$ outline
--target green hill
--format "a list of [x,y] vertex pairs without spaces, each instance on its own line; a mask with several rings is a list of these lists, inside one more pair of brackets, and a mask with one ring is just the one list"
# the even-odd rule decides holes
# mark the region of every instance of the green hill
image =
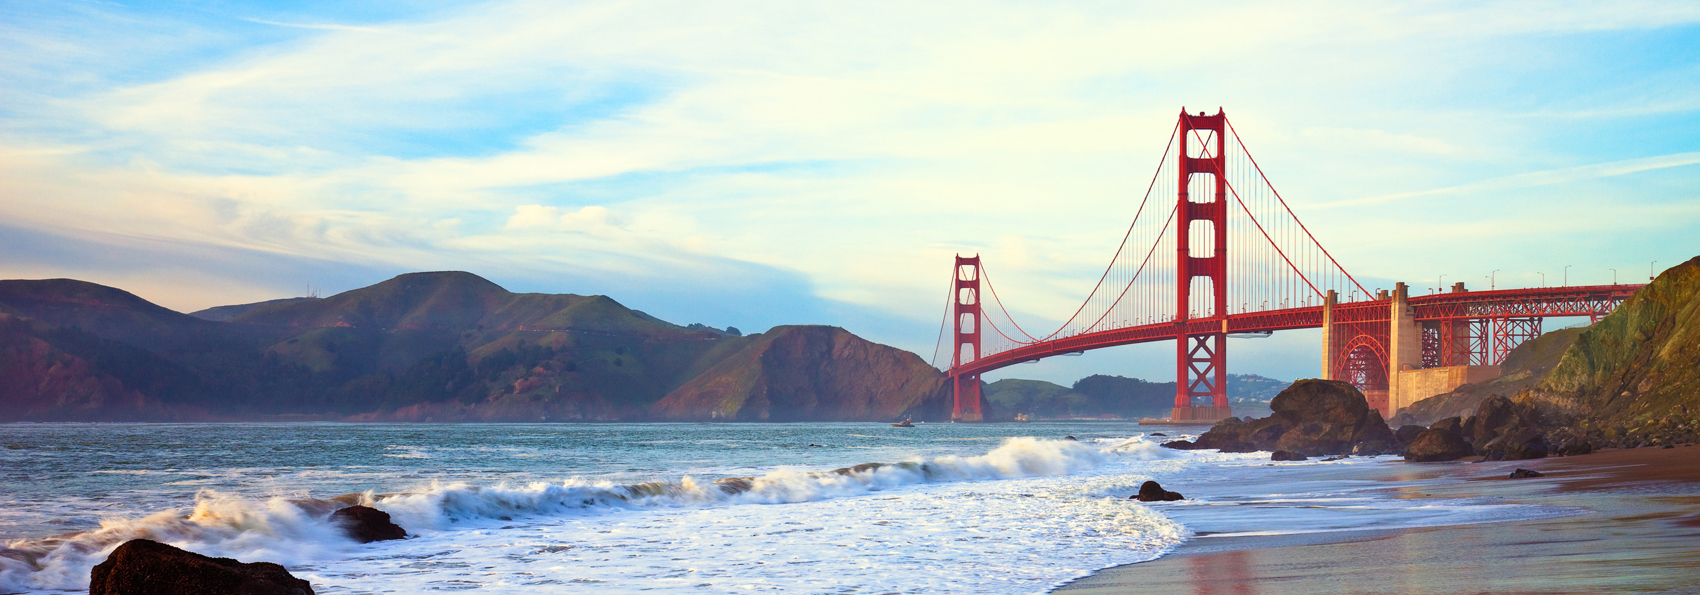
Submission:
[[1700,256],[1665,271],[1610,314],[1578,335],[1556,364],[1530,391],[1527,398],[1545,407],[1552,414],[1581,416],[1597,425],[1630,427],[1673,414],[1687,420],[1700,413]]
[[291,299],[209,309],[192,316],[173,312],[118,289],[72,280],[0,281],[0,314],[9,317],[0,358],[0,408],[12,413],[4,419],[351,419],[411,421],[481,421],[715,419],[709,412],[725,406],[706,392],[729,383],[751,387],[735,419],[883,419],[910,411],[921,419],[938,419],[937,388],[943,377],[912,354],[861,340],[839,328],[787,327],[748,337],[697,325],[681,327],[628,308],[606,296],[513,293],[469,272],[414,273],[321,299]]

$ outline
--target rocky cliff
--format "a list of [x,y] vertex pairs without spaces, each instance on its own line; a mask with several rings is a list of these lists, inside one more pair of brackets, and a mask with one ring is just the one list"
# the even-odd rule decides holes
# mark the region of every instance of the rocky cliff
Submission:
[[942,374],[912,353],[872,343],[839,328],[823,326],[781,326],[749,339],[744,347],[668,394],[650,410],[655,418],[676,421],[804,421],[896,420],[911,417],[928,420],[949,420],[950,396]]
[[[1507,362],[1507,380],[1473,388],[1478,394],[1493,393],[1477,400],[1480,404],[1434,423],[1422,433],[1419,452],[1406,451],[1410,460],[1439,460],[1478,455],[1491,459],[1516,459],[1584,453],[1603,447],[1662,446],[1700,442],[1700,257],[1665,271],[1606,317],[1586,329],[1553,332],[1519,348]],[[1463,389],[1417,403],[1412,409],[1443,414],[1457,410],[1469,391]],[[1565,346],[1558,357],[1550,355],[1560,344]]]
[[1609,427],[1628,429],[1670,416],[1692,421],[1700,412],[1700,256],[1667,270],[1606,317],[1580,334],[1555,367],[1519,398],[1556,418],[1577,418],[1596,428]]

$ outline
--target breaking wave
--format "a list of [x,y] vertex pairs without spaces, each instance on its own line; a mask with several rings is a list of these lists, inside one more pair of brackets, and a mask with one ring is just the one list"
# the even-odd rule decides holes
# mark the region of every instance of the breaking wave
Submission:
[[1137,437],[1089,444],[1072,440],[1008,439],[992,451],[976,456],[948,456],[892,463],[870,463],[827,471],[781,468],[759,476],[702,480],[687,476],[678,480],[628,484],[573,478],[557,483],[538,482],[523,486],[443,484],[404,494],[350,494],[329,499],[247,498],[209,490],[199,492],[190,511],[168,510],[141,517],[105,518],[98,529],[46,538],[13,541],[0,551],[0,590],[87,589],[90,569],[126,540],[147,538],[207,555],[297,565],[347,556],[361,548],[332,523],[329,515],[342,507],[365,504],[389,513],[397,524],[414,533],[445,530],[492,520],[508,521],[518,517],[587,514],[616,509],[794,503],[855,496],[925,483],[1000,480],[1078,474],[1096,469],[1112,458],[1153,459],[1175,455]]

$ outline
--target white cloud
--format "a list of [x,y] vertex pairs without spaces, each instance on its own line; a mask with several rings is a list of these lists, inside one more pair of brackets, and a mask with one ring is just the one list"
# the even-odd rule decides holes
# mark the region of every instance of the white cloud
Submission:
[[[1226,106],[1268,171],[1317,234],[1343,253],[1378,241],[1415,251],[1444,224],[1407,221],[1401,234],[1362,230],[1365,211],[1462,190],[1512,190],[1673,167],[1683,156],[1623,161],[1621,154],[1553,157],[1544,146],[1502,151],[1494,142],[1521,142],[1515,113],[1409,100],[1476,73],[1444,53],[1473,49],[1497,55],[1523,35],[1665,27],[1700,21],[1700,7],[1679,3],[1561,3],[1374,5],[1347,2],[1225,3],[1206,7],[1120,4],[927,3],[777,4],[497,2],[434,18],[355,26],[253,21],[308,30],[305,38],[239,51],[207,68],[57,98],[52,116],[82,128],[65,137],[0,132],[0,221],[49,229],[85,230],[414,268],[438,268],[447,256],[547,272],[563,267],[645,278],[721,257],[803,275],[818,296],[886,309],[929,325],[952,253],[984,254],[1011,308],[1061,319],[1090,288],[1130,219],[1180,106]],[[1602,113],[1692,102],[1694,83],[1665,81],[1654,96],[1538,107],[1552,113]],[[1553,165],[1580,158],[1609,163],[1570,171]]]

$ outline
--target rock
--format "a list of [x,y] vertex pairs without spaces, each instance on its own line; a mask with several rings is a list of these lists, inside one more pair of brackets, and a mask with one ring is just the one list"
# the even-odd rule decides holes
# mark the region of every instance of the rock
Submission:
[[406,538],[406,531],[392,522],[388,513],[369,507],[356,505],[338,510],[331,515],[332,522],[339,524],[345,529],[350,537],[362,543],[387,540],[397,540]]
[[1185,440],[1179,440],[1162,443],[1160,446],[1167,448],[1182,450],[1192,450],[1200,448],[1195,443]]
[[1391,445],[1383,442],[1371,441],[1361,442],[1353,446],[1351,454],[1359,456],[1378,456],[1394,451]]
[[1338,455],[1323,459],[1323,462],[1331,462],[1343,460],[1351,458],[1351,455]]
[[1408,446],[1415,437],[1426,428],[1418,425],[1402,425],[1395,433],[1395,444],[1402,446]]
[[1063,437],[1063,440],[1068,441],[1077,441],[1077,438],[1071,435]]
[[1542,477],[1545,475],[1540,472],[1521,468],[1518,468],[1509,475],[1509,479],[1514,479],[1536,477]]
[[1473,448],[1458,433],[1432,427],[1418,434],[1405,450],[1405,461],[1412,462],[1450,461],[1475,454]]
[[1159,432],[1155,432],[1148,435],[1151,436],[1160,436],[1167,437],[1167,435],[1163,433]]
[[1462,434],[1462,421],[1460,417],[1451,417],[1440,420],[1429,426],[1429,429],[1435,429],[1444,431],[1455,434]]
[[1532,428],[1524,427],[1522,428],[1508,428],[1506,432],[1484,445],[1481,449],[1488,460],[1523,460],[1545,458],[1551,449],[1539,430]]
[[1308,379],[1295,382],[1270,401],[1274,414],[1267,418],[1248,420],[1229,418],[1220,422],[1196,441],[1193,448],[1217,449],[1223,452],[1286,451],[1311,457],[1353,452],[1361,444],[1368,444],[1360,453],[1382,452],[1395,441],[1394,435],[1377,412],[1369,407],[1366,399],[1356,388],[1345,382]]
[[228,558],[212,558],[146,539],[135,539],[122,544],[104,561],[92,568],[89,595],[218,594],[264,595],[310,595],[314,593],[309,582],[293,577],[282,565],[266,562],[244,563]]
[[1521,425],[1524,417],[1518,407],[1509,399],[1500,395],[1493,395],[1482,401],[1473,416],[1467,420],[1463,429],[1466,440],[1479,450],[1484,449],[1486,444],[1498,438],[1508,426]]
[[1299,454],[1281,450],[1277,450],[1272,453],[1271,458],[1272,461],[1301,461],[1308,460],[1306,456]]
[[1164,501],[1175,501],[1184,499],[1182,494],[1165,490],[1158,482],[1152,481],[1146,481],[1140,488],[1138,494],[1129,498],[1143,502]]

